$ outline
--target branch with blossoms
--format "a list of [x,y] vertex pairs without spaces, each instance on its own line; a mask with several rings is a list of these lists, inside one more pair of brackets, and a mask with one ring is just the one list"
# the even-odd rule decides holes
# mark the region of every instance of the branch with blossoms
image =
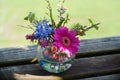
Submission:
[[58,16],[59,20],[60,21],[56,24],[53,18],[52,13],[52,8],[50,3],[49,0],[47,0],[45,1],[49,4],[48,5],[47,9],[49,10],[49,14],[51,22],[51,23],[54,27],[58,27],[63,26],[68,22],[69,19],[70,21],[69,16],[67,12],[66,17],[63,17],[63,16],[66,12],[67,9],[63,6],[63,4],[65,1],[66,0],[60,1],[59,2],[58,6],[59,8],[57,10],[59,14]]
[[94,22],[90,19],[87,20],[89,21],[91,25],[90,26],[86,26],[82,25],[79,23],[74,24],[72,27],[72,29],[74,29],[76,33],[76,35],[83,36],[85,36],[85,32],[93,28],[95,28],[97,31],[99,27],[98,25],[101,23],[92,23]]

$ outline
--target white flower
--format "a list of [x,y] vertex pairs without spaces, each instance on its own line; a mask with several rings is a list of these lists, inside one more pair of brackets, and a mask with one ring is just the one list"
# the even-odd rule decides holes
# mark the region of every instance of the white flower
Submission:
[[65,13],[67,9],[64,7],[63,8],[63,3],[60,1],[59,0],[58,7],[60,8],[57,9],[60,14],[64,14]]

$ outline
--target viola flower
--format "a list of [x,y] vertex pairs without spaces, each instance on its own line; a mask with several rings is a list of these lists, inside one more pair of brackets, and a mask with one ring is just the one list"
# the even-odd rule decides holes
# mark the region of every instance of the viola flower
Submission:
[[54,31],[52,26],[49,25],[47,20],[43,20],[42,22],[37,24],[36,28],[35,37],[39,38],[37,39],[46,38],[47,40],[51,37],[50,36],[53,32]]
[[43,38],[39,40],[39,44],[43,47],[46,47],[49,43],[49,41],[45,38]]
[[60,51],[67,52],[68,52],[68,55],[69,57],[76,53],[78,49],[79,44],[79,40],[76,36],[76,34],[74,30],[70,30],[70,32],[67,27],[62,26],[60,27],[55,29],[53,37],[54,41],[53,44],[59,48],[60,49],[62,50]]
[[35,41],[33,40],[37,39],[34,34],[30,34],[25,36],[27,38],[25,39],[30,39],[31,41]]

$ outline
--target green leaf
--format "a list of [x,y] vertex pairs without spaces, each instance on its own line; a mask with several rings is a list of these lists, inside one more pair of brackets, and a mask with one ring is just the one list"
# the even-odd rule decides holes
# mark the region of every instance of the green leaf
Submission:
[[98,26],[94,26],[94,27],[97,31],[99,28]]
[[97,31],[99,27],[96,25],[95,26],[93,22],[89,17],[88,21],[92,24],[90,25],[94,25],[93,26]]
[[72,25],[71,28],[71,29],[75,29],[75,30],[79,28],[81,28],[81,24],[80,23],[76,23]]
[[93,24],[93,22],[89,17],[88,21],[92,24]]
[[32,24],[32,22],[35,18],[35,14],[31,12],[29,14],[29,20]]
[[88,20],[91,24],[92,25],[93,25],[93,21],[89,18]]
[[29,17],[27,15],[24,19],[24,20],[28,20]]
[[29,20],[30,22],[31,24],[32,22],[35,18],[35,14],[31,12],[29,12],[28,16],[25,17],[24,20]]

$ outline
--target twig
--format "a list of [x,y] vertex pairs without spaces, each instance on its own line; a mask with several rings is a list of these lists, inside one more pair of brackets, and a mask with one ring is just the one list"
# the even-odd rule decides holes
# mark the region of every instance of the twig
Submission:
[[21,25],[16,25],[22,27],[29,29],[33,29],[31,30],[35,31],[29,24],[28,26],[30,27],[28,27]]
[[88,27],[84,30],[87,31],[95,26],[99,25],[101,23],[96,23],[98,24],[94,24],[89,27]]

